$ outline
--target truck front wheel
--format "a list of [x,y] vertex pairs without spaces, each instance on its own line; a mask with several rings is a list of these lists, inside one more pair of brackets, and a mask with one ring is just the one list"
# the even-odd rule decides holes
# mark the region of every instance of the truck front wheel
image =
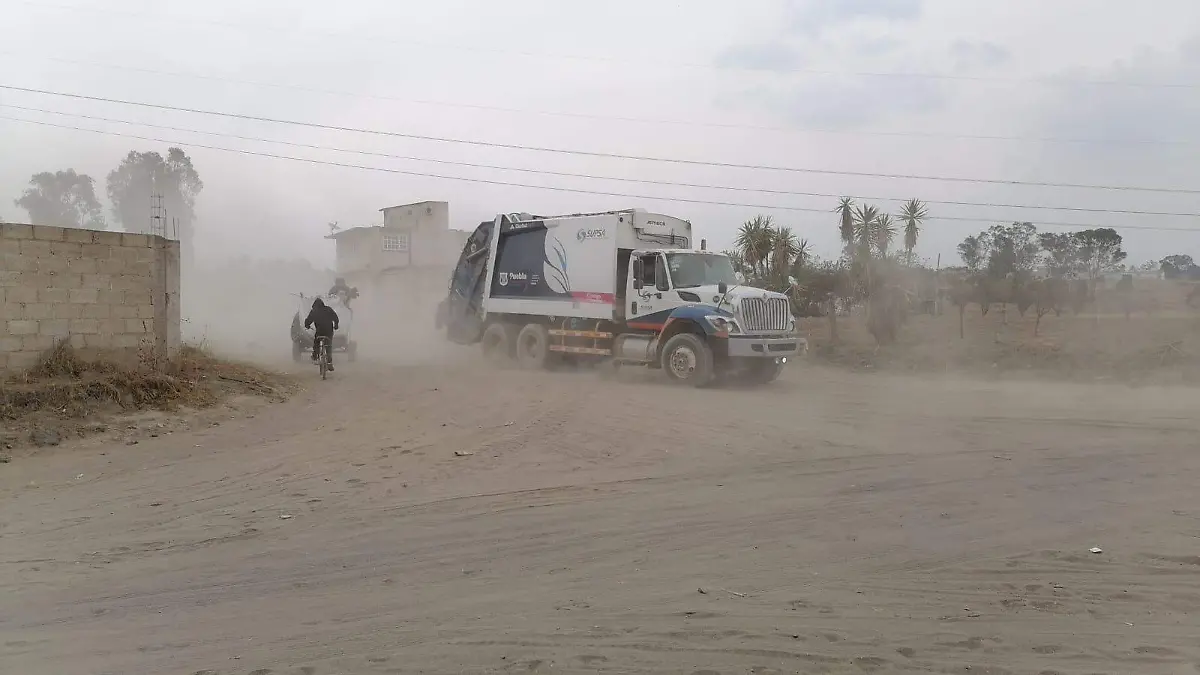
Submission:
[[481,338],[481,345],[484,357],[489,363],[499,366],[510,364],[514,356],[515,348],[515,330],[513,326],[501,323],[492,323],[485,330]]
[[714,375],[713,356],[711,350],[701,337],[691,333],[680,333],[669,339],[662,350],[661,362],[662,368],[671,381],[696,387],[707,386],[713,379]]
[[532,370],[543,369],[547,367],[549,359],[549,336],[548,329],[542,324],[530,323],[523,327],[516,338],[516,356],[518,363],[522,368]]
[[782,373],[785,365],[777,359],[757,359],[752,361],[749,367],[745,372],[743,377],[743,381],[752,385],[765,385],[777,379]]

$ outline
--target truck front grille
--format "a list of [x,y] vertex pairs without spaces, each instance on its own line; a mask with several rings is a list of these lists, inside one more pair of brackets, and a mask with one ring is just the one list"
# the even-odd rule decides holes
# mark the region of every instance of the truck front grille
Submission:
[[739,306],[740,321],[744,331],[748,332],[771,331],[784,331],[788,329],[791,318],[789,302],[786,298],[747,298],[740,301]]

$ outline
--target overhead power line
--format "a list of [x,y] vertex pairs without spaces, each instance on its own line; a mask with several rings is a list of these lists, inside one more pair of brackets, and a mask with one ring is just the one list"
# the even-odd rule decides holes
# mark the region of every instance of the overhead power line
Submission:
[[[830,214],[831,210],[784,205],[760,204],[649,195],[600,190],[540,185],[429,173],[324,160],[203,144],[57,124],[43,121],[0,116],[1,120],[160,143],[181,147],[197,148],[250,156],[277,159],[309,164],[355,169],[426,178],[579,194],[584,194],[666,202],[723,206],[769,210]],[[1070,222],[1038,221],[1039,226],[1076,228],[1109,227],[1120,229],[1170,231],[1200,233],[1200,229],[1179,227],[1127,225],[1098,225],[1086,223]],[[927,220],[994,223],[1004,219],[939,216],[930,216]]]
[[[406,37],[402,40],[381,35],[364,36],[361,32],[307,31],[308,36],[352,40],[359,43],[365,40],[382,44],[448,51],[511,56],[544,61],[548,59],[629,66],[641,69],[651,67],[728,72],[837,77],[895,78],[1053,86],[1128,87],[1137,88],[1200,89],[1199,83],[1074,79],[1050,77],[1019,78],[1015,77],[961,75],[921,72],[836,71],[788,67],[771,68],[748,65],[640,60],[607,56],[538,52],[426,41]],[[266,32],[293,36],[294,32],[270,23],[250,24],[182,16],[167,16],[144,12],[114,9],[106,7],[68,5],[29,0],[10,0],[15,4],[75,13],[86,12],[119,16],[172,24],[203,25],[252,32],[257,35]]]
[[[696,189],[731,191],[779,195],[830,198],[851,197],[858,200],[904,202],[909,198],[814,192],[751,187],[693,183],[536,169],[404,155],[297,142],[172,126],[9,104],[0,104],[0,108],[5,108],[103,122],[281,145],[293,147],[407,161],[426,162],[454,166],[593,180],[599,180]],[[939,200],[923,200],[926,204],[935,205],[1059,211],[1101,214],[1200,218],[1200,212],[1174,212],[1058,206]]]
[[[249,80],[188,72],[170,71],[49,56],[37,55],[36,58],[58,63],[170,77],[185,78],[248,86],[425,106],[613,122],[795,134],[814,134],[900,138],[938,139],[1049,144],[1110,145],[1189,146],[1200,144],[1200,140],[1172,139],[1075,138],[1021,136],[940,132],[856,130],[810,127],[778,126],[609,115],[564,111],[537,110],[504,106],[422,99],[417,99],[272,82]],[[31,57],[21,52],[0,50],[0,53],[25,58]]]
[[829,175],[951,182],[959,183],[1082,189],[1177,194],[1200,194],[1200,189],[1161,188],[1121,185],[1096,185],[1041,181],[1031,181],[867,172],[749,164],[637,155],[522,145],[343,126],[150,103],[0,84],[0,89],[21,92],[179,112],[253,121],[380,136],[504,149],[601,158],[618,159],[697,166]]

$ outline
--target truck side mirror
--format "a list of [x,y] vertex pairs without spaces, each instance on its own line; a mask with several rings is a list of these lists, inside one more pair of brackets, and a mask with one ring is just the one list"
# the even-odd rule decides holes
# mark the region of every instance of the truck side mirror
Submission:
[[722,297],[726,294],[728,290],[728,286],[726,282],[722,281],[718,285],[718,292]]
[[644,269],[644,264],[642,259],[639,257],[633,260],[632,268],[633,280],[633,288],[639,290],[643,287],[642,280]]

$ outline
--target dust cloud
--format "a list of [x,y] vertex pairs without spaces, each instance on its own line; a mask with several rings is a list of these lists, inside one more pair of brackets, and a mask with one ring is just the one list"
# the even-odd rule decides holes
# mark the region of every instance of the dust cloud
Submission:
[[[241,257],[219,261],[199,262],[181,278],[182,338],[188,344],[200,346],[217,354],[270,367],[289,369],[292,363],[290,331],[294,315],[309,303],[300,297],[326,293],[335,281],[335,271],[318,267],[305,259],[263,260]],[[408,365],[449,362],[463,355],[463,349],[447,342],[434,328],[435,306],[444,297],[440,291],[415,291],[401,294],[376,292],[359,286],[360,296],[351,303],[352,314],[342,313],[342,330],[357,343],[359,360],[386,365]],[[450,267],[428,271],[431,276],[449,279]],[[345,354],[335,354],[335,359],[344,360]]]

